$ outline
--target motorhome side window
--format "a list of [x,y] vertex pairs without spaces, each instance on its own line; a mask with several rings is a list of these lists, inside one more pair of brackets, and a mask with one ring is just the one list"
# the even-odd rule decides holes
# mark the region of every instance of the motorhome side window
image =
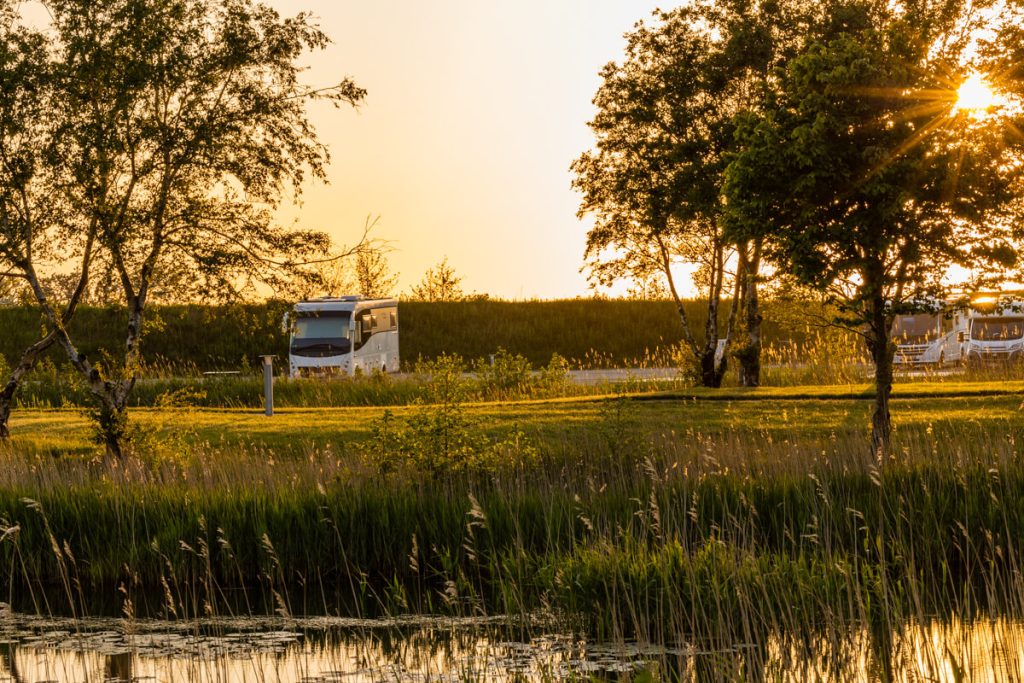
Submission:
[[374,332],[379,332],[392,331],[397,329],[396,318],[396,309],[386,308],[373,310],[374,328]]
[[356,337],[354,347],[355,350],[360,349],[372,335],[372,316],[370,311],[364,311],[359,313],[356,319],[357,323]]
[[363,310],[356,317],[358,328],[354,346],[354,350],[358,350],[375,334],[386,332],[397,331],[397,307]]

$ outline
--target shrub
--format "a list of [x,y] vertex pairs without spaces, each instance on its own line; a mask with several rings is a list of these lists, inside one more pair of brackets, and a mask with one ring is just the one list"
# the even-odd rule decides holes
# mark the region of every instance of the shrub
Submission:
[[363,444],[363,451],[370,464],[382,474],[406,470],[426,474],[434,481],[444,475],[492,472],[503,464],[537,453],[526,441],[525,435],[517,430],[502,438],[493,439],[487,435],[476,420],[467,415],[463,405],[469,393],[470,385],[463,372],[462,360],[457,356],[444,355],[433,361],[419,363],[417,371],[425,380],[426,402],[420,402],[415,411],[405,419],[399,418],[391,411],[386,411],[371,427],[372,437]]
[[570,386],[570,367],[568,361],[558,353],[553,353],[548,365],[542,368],[537,379],[541,391],[548,396],[554,396],[568,394]]
[[526,395],[530,393],[534,380],[530,363],[524,356],[511,353],[499,347],[496,353],[491,355],[489,360],[479,359],[474,367],[478,389],[484,397],[494,400],[499,400]]

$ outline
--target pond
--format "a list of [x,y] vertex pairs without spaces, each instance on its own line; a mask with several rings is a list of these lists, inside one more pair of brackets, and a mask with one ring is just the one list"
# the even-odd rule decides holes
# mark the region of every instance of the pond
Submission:
[[735,644],[727,648],[709,648],[687,643],[669,646],[627,642],[593,642],[542,620],[520,625],[501,618],[475,619],[408,618],[381,620],[334,619],[226,618],[178,622],[114,619],[51,619],[6,613],[0,616],[0,683],[84,683],[124,681],[218,683],[326,683],[334,681],[586,681],[725,680],[807,681],[812,680],[872,681],[879,680],[919,681],[1020,680],[1024,675],[1024,627],[1018,622],[997,619],[963,623],[944,621],[910,624],[882,638],[883,646],[865,632],[818,634],[797,639],[772,636],[763,644]]

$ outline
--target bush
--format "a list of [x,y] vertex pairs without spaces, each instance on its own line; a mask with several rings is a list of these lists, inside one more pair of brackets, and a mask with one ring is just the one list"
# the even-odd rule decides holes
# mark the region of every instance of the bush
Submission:
[[558,353],[554,353],[548,365],[542,368],[537,379],[540,390],[547,396],[555,396],[564,395],[569,392],[571,378],[569,362]]
[[535,382],[529,361],[519,353],[514,355],[499,347],[496,353],[491,355],[489,359],[479,359],[474,367],[478,389],[483,396],[494,400],[500,400],[529,394]]
[[476,420],[467,415],[463,405],[469,394],[470,384],[463,372],[464,368],[461,357],[444,355],[434,361],[418,363],[417,371],[425,380],[426,402],[421,402],[413,413],[405,419],[396,417],[392,411],[386,411],[371,427],[372,437],[363,444],[363,453],[373,468],[385,475],[395,472],[427,474],[435,482],[444,475],[477,474],[495,471],[503,465],[534,456],[537,451],[527,442],[523,433],[517,430],[499,439],[490,438]]

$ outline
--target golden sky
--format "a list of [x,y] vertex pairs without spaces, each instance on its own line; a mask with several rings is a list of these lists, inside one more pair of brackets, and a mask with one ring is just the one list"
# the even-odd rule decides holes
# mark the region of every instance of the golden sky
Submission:
[[310,113],[332,155],[328,186],[308,182],[301,206],[284,208],[281,219],[325,230],[342,244],[356,239],[367,216],[380,216],[376,236],[392,240],[391,266],[401,274],[399,286],[403,293],[444,256],[463,278],[464,289],[505,298],[557,298],[587,294],[586,280],[579,272],[587,227],[575,217],[579,199],[570,186],[569,164],[594,141],[586,125],[594,110],[590,102],[600,83],[597,72],[608,61],[621,59],[625,32],[658,5],[652,0],[431,0],[269,0],[284,15],[310,11],[334,42],[326,51],[308,56],[307,83],[324,86],[349,75],[369,93],[359,111],[316,105]]

